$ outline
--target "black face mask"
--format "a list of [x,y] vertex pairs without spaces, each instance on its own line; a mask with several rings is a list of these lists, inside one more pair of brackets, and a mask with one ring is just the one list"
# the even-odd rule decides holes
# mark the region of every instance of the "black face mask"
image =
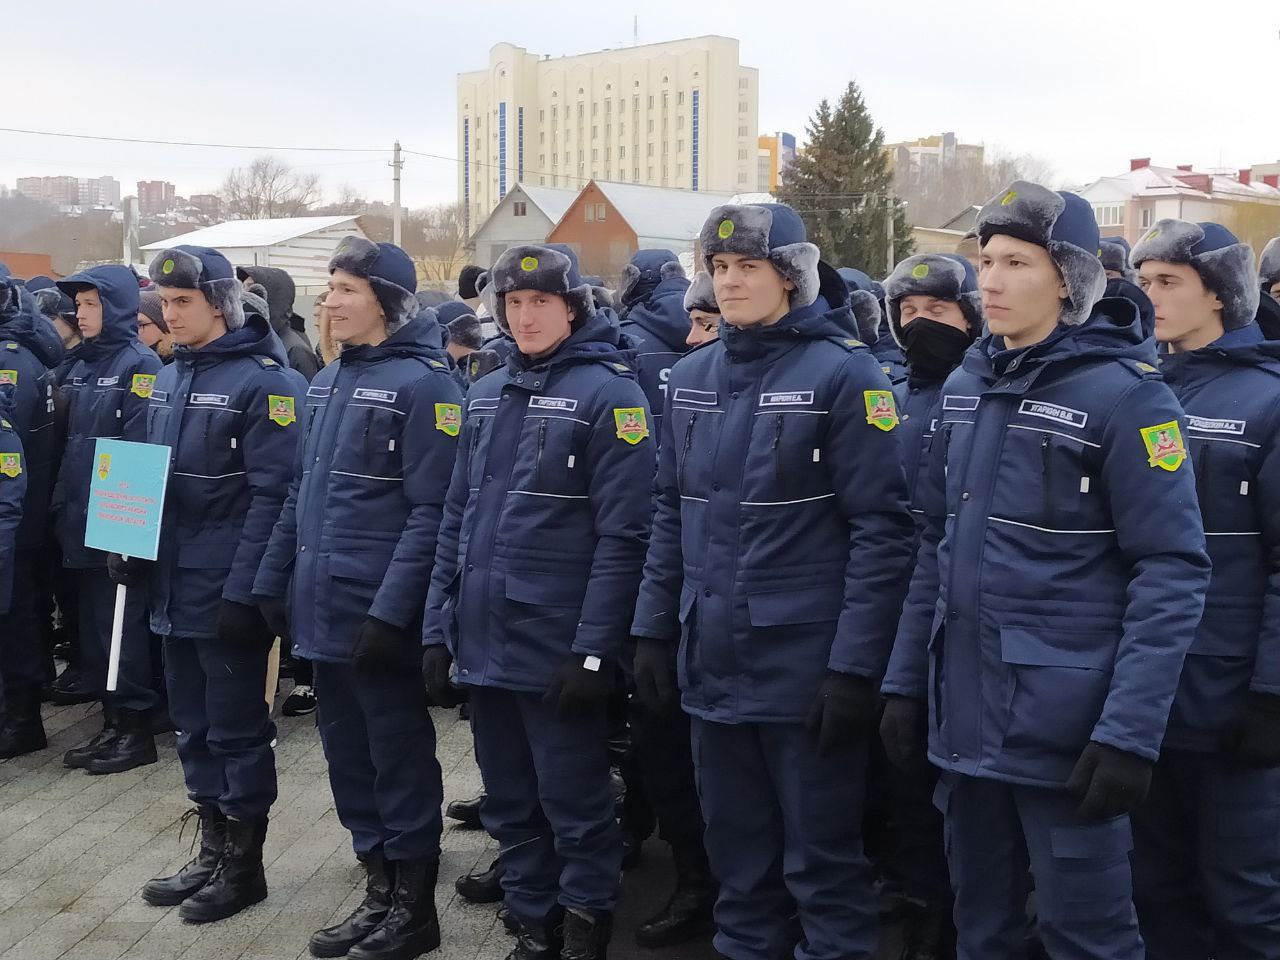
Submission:
[[942,379],[958,366],[964,353],[972,343],[974,338],[967,330],[962,331],[948,324],[918,316],[902,329],[904,355],[912,377],[918,379]]

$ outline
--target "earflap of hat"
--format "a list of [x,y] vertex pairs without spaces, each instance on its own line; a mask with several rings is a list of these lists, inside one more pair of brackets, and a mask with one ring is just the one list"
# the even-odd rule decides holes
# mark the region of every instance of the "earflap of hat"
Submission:
[[1060,241],[1049,241],[1046,248],[1059,271],[1067,288],[1068,298],[1060,310],[1059,322],[1068,326],[1076,326],[1085,322],[1091,314],[1095,305],[1105,292],[1106,282],[1105,270],[1095,251],[1086,251],[1072,243]]
[[710,267],[712,257],[718,253],[731,253],[755,259],[768,259],[770,255],[769,235],[772,227],[773,217],[767,205],[731,205],[719,206],[713,210],[700,233],[699,242],[706,264]]
[[792,281],[796,288],[791,294],[790,305],[793,310],[808,306],[817,299],[820,288],[818,269],[820,251],[816,245],[806,242],[801,242],[778,247],[767,254],[767,258],[783,276]]
[[617,309],[617,302],[614,292],[606,286],[594,284],[590,285],[594,304],[597,309]]
[[1066,207],[1066,202],[1060,194],[1041,185],[1019,180],[1012,183],[983,206],[977,217],[977,229],[983,244],[994,234],[1005,234],[1043,246],[1047,246],[1055,224]]
[[875,344],[879,337],[879,331],[882,320],[882,314],[879,302],[874,295],[867,291],[857,290],[851,290],[849,296],[849,303],[854,315],[860,340],[869,345]]
[[1208,288],[1212,290],[1223,304],[1222,315],[1224,329],[1231,330],[1246,326],[1254,320],[1258,310],[1261,291],[1254,265],[1254,255],[1248,244],[1238,243],[1197,255],[1193,263]]
[[164,250],[153,259],[148,268],[148,274],[153,283],[162,286],[190,289],[200,289],[200,283],[203,272],[203,265],[198,257],[184,250],[170,248]]
[[642,274],[641,270],[633,263],[627,263],[623,268],[620,276],[619,297],[621,302],[626,303],[631,292],[640,281]]
[[1263,249],[1259,262],[1258,271],[1261,285],[1269,287],[1280,281],[1280,236],[1270,240]]
[[713,281],[711,275],[705,271],[697,271],[688,287],[683,302],[683,308],[687,312],[697,309],[710,313],[720,314],[720,309],[715,298]]
[[243,289],[239,281],[231,277],[216,280],[200,282],[198,287],[212,306],[221,312],[228,331],[239,329],[244,326],[245,319],[241,297]]
[[416,294],[380,277],[372,276],[367,278],[382,308],[389,335],[395,332],[417,316],[422,308]]
[[686,278],[686,272],[679,260],[671,260],[663,263],[659,270],[659,275],[660,281],[672,279],[682,279]]
[[379,255],[379,248],[375,243],[362,237],[351,235],[341,240],[331,256],[328,265],[328,271],[331,275],[336,269],[341,269],[356,276],[368,278],[372,267]]

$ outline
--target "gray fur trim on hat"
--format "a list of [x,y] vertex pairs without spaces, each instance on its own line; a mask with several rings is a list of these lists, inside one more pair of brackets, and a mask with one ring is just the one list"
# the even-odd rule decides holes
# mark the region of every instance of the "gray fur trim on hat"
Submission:
[[814,244],[807,242],[792,243],[771,249],[768,241],[774,218],[766,205],[741,205],[731,204],[717,207],[711,212],[700,233],[699,242],[707,268],[711,269],[713,256],[718,253],[731,253],[754,259],[768,260],[786,279],[790,279],[796,288],[789,299],[792,310],[807,306],[817,300],[820,284],[816,267],[821,254]]
[[960,307],[975,339],[982,334],[982,318],[980,292],[974,291],[961,292],[966,280],[966,272],[961,264],[949,257],[932,254],[910,256],[900,262],[885,282],[885,301],[891,336],[902,347],[901,300],[908,296],[919,295],[954,302]]
[[720,314],[720,309],[715,298],[713,281],[711,275],[705,271],[698,271],[694,275],[684,297],[683,306],[686,312],[698,309],[708,313]]
[[590,288],[596,308],[617,310],[617,298],[612,290],[605,286],[598,286],[592,285]]
[[247,308],[246,313],[255,313],[269,321],[269,307],[266,299],[253,291],[255,285],[242,291],[241,298],[243,307]]
[[1280,236],[1270,240],[1263,249],[1259,262],[1258,270],[1261,286],[1269,288],[1280,280]]
[[444,326],[448,343],[473,350],[478,350],[483,344],[480,321],[473,315],[465,314]]
[[558,295],[564,299],[573,312],[575,325],[582,323],[595,314],[595,299],[591,287],[585,284],[571,285],[576,279],[572,261],[563,252],[548,247],[532,245],[518,245],[505,251],[491,269],[485,292],[493,291],[495,318],[502,329],[509,332],[505,311],[505,294],[521,290],[531,290]]
[[882,319],[882,313],[879,301],[871,292],[860,290],[851,290],[849,296],[849,303],[854,315],[860,339],[869,346],[877,342]]
[[1076,326],[1084,323],[1092,313],[1094,307],[1103,296],[1106,288],[1106,279],[1105,271],[1095,251],[1090,253],[1073,244],[1050,240],[1046,247],[1059,271],[1067,288],[1068,297],[1060,311],[1059,322],[1068,326]]
[[187,251],[172,248],[161,251],[153,260],[148,269],[149,277],[156,285],[183,289],[198,289],[203,293],[210,304],[221,313],[228,331],[240,329],[244,324],[244,316],[241,302],[242,284],[233,276],[216,280],[202,281],[203,265],[199,258]]
[[1204,232],[1198,224],[1182,220],[1167,218],[1159,220],[1138,242],[1133,249],[1132,260],[1136,267],[1149,260],[1193,266],[1206,288],[1213,292],[1222,303],[1222,318],[1224,329],[1231,330],[1246,326],[1256,319],[1261,291],[1252,250],[1247,244],[1237,243],[1193,256],[1192,249],[1204,239]]

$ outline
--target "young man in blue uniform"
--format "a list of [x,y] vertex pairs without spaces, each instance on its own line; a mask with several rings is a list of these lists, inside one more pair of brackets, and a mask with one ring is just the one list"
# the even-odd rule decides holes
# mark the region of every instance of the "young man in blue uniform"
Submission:
[[0,282],[0,394],[0,404],[7,404],[7,416],[23,445],[19,457],[25,496],[12,564],[12,602],[0,639],[0,673],[3,677],[4,711],[0,731],[0,760],[43,749],[47,744],[40,713],[41,687],[46,678],[45,629],[41,622],[42,595],[49,593],[44,569],[49,561],[45,551],[49,503],[56,469],[57,445],[53,409],[54,371],[65,353],[59,338],[19,281],[3,278]]
[[200,820],[200,848],[195,858],[173,875],[150,880],[141,892],[144,900],[159,907],[181,904],[180,916],[193,923],[226,918],[267,896],[262,853],[269,811],[277,792],[272,742],[276,733],[264,699],[267,657],[273,639],[252,598],[251,589],[268,537],[281,509],[299,433],[295,414],[306,386],[300,375],[288,368],[283,349],[264,316],[244,313],[233,268],[224,255],[210,248],[177,245],[158,254],[148,270],[161,298],[164,319],[174,340],[174,361],[141,388],[151,403],[146,418],[146,441],[172,449],[159,555],[155,563],[112,555],[108,561],[112,579],[149,598],[151,630],[163,640],[166,688],[187,790]]
[[436,948],[441,940],[434,899],[440,850],[442,786],[433,726],[419,675],[423,608],[461,421],[461,393],[448,368],[434,311],[419,312],[414,263],[400,247],[347,236],[332,254],[327,304],[332,338],[343,347],[337,361],[320,370],[307,391],[303,441],[293,482],[253,589],[278,634],[291,630],[295,655],[314,661],[319,724],[336,808],[368,877],[366,898],[347,919],[312,934],[309,947],[314,956],[385,960],[406,960]]
[[1181,960],[1193,957],[1262,958],[1280,950],[1280,343],[1264,340],[1255,320],[1260,294],[1251,248],[1218,224],[1161,219],[1140,240],[1133,253],[1142,285],[1156,308],[1155,336],[1163,348],[1161,371],[1187,413],[1187,456],[1195,472],[1212,571],[1203,618],[1188,653],[1147,802],[1134,813],[1134,880],[1139,921],[1150,960]]
[[15,564],[19,555],[17,545],[18,533],[24,514],[24,504],[28,487],[28,477],[21,437],[8,417],[12,408],[11,395],[0,386],[0,615],[8,615],[10,611],[15,573]]
[[1034,876],[1039,931],[1049,956],[1141,960],[1143,948],[1132,903],[1129,814],[1146,794],[1185,653],[1200,617],[1209,570],[1180,407],[1158,373],[1134,305],[1125,299],[1098,300],[1105,286],[1094,213],[1083,199],[1019,180],[984,206],[977,221],[982,244],[979,284],[988,331],[946,381],[921,500],[927,521],[887,677],[883,734],[888,755],[902,764],[920,761],[927,731],[929,760],[943,770],[936,800],[945,817],[960,958],[990,960],[1024,956],[1026,873]]
[[84,546],[91,474],[97,438],[145,442],[150,392],[162,364],[157,355],[138,341],[139,287],[134,273],[123,265],[97,266],[58,281],[57,287],[77,304],[77,319],[84,341],[78,349],[78,360],[68,372],[64,388],[69,394],[66,444],[51,506],[65,566],[77,571],[79,595],[80,654],[84,685],[103,698],[104,727],[87,743],[64,754],[64,764],[98,774],[120,772],[157,760],[149,715],[158,701],[152,682],[151,646],[144,590],[129,590],[124,615],[117,691],[106,694],[105,688],[116,588],[107,571],[107,554]]
[[[795,210],[778,205],[725,205],[714,210],[699,236],[723,319],[719,341],[692,352],[672,370],[659,457],[654,530],[633,625],[637,688],[659,704],[668,699],[676,676],[692,723],[692,746],[710,864],[721,886],[714,913],[716,950],[733,960],[774,960],[793,950],[800,960],[873,957],[876,950],[876,910],[860,832],[867,748],[874,725],[878,681],[888,655],[913,541],[898,440],[898,415],[888,380],[857,333],[844,281],[820,260]],[[789,937],[787,918],[794,901],[804,935],[798,947]]]
[[563,250],[519,245],[505,252],[489,274],[499,326],[510,331],[517,347],[505,365],[474,384],[470,392],[429,594],[423,676],[437,703],[448,701],[451,665],[458,683],[468,686],[477,759],[488,791],[480,812],[486,828],[500,843],[506,904],[518,926],[517,960],[594,960],[605,956],[619,884],[622,849],[610,783],[605,705],[615,689],[616,669],[648,539],[654,455],[646,399],[625,357],[613,311],[598,311],[572,260]]

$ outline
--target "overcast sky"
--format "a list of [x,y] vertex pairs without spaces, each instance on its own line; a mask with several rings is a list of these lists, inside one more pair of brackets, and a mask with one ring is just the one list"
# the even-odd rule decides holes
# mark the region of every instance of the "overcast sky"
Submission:
[[[679,2],[612,3],[367,0],[229,0],[199,4],[47,0],[5,4],[4,103],[0,126],[94,135],[257,145],[383,148],[386,154],[280,152],[290,163],[319,172],[330,194],[347,182],[372,199],[391,199],[389,150],[396,137],[408,148],[452,159],[455,147],[455,74],[484,67],[490,45],[505,40],[552,57],[630,44],[635,13],[642,43],[713,33],[739,38],[742,63],[760,69],[760,130],[802,132],[820,98],[836,99],[850,79],[859,83],[875,119],[890,141],[954,130],[963,141],[1046,158],[1063,182],[1084,182],[1128,169],[1129,157],[1151,156],[1156,164],[1236,167],[1280,160],[1280,125],[1275,108],[1280,67],[1280,1],[1126,3],[1119,0],[943,2],[939,0],[849,0],[777,3]],[[248,162],[259,150],[134,145],[0,133],[0,184],[28,174],[115,175],[129,194],[138,178],[172,180],[182,195],[214,190],[229,169]],[[453,160],[408,155],[402,195],[410,207],[455,199],[456,180]]]

